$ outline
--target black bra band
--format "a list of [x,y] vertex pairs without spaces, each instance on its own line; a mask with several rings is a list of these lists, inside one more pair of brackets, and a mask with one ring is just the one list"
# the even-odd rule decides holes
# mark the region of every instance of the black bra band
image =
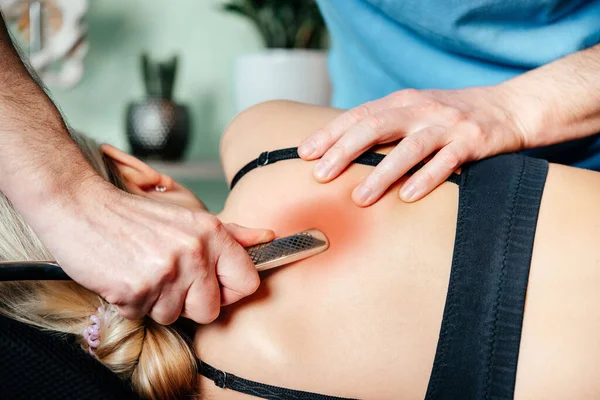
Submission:
[[352,399],[330,396],[303,391],[284,388],[260,383],[248,380],[215,368],[199,360],[197,361],[198,369],[201,375],[213,381],[217,387],[228,389],[260,398],[271,400],[352,400]]
[[[259,157],[251,161],[241,168],[234,177],[230,185],[231,190],[245,174],[255,169],[284,160],[299,159],[300,157],[297,151],[298,147],[293,147],[270,151],[262,152]],[[353,161],[353,163],[376,167],[383,159],[387,155],[374,152],[365,152]],[[447,181],[458,185],[460,181],[460,175],[453,173],[447,180]],[[412,175],[425,164],[421,161],[407,172],[408,175]]]

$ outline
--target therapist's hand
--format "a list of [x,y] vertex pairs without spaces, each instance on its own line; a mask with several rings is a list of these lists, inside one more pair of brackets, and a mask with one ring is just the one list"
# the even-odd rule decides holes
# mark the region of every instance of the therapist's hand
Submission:
[[205,212],[196,212],[170,204],[126,193],[105,181],[94,171],[70,136],[61,115],[41,86],[30,75],[13,46],[0,13],[0,149],[0,191],[8,198],[70,277],[116,306],[125,318],[139,318],[147,314],[159,323],[168,324],[174,322],[180,314],[200,323],[212,322],[219,314],[220,306],[234,302],[254,292],[259,284],[257,270],[242,247],[273,239],[273,231],[251,230],[234,225],[223,225],[216,217]]
[[220,308],[253,293],[259,285],[259,278],[255,267],[243,247],[274,239],[274,233],[269,230],[244,228],[233,224],[223,224],[214,216],[206,212],[198,212],[122,192],[95,175],[74,186],[78,189],[43,211],[39,218],[31,216],[39,237],[67,273],[80,284],[97,293],[119,309],[120,314],[128,318],[139,318],[147,314],[159,323],[169,324],[175,321],[180,314],[199,323],[209,323],[218,316]]
[[422,198],[443,182],[463,163],[505,152],[515,151],[524,147],[526,133],[514,111],[511,93],[502,86],[469,88],[460,90],[402,90],[384,98],[367,103],[345,112],[322,129],[315,132],[300,145],[299,154],[305,160],[321,159],[315,167],[314,176],[319,182],[327,182],[334,179],[357,157],[374,145],[392,142],[403,139],[351,194],[354,202],[361,206],[368,206],[377,201],[389,187],[420,162],[433,155],[430,161],[404,183],[400,190],[402,200],[410,202]]

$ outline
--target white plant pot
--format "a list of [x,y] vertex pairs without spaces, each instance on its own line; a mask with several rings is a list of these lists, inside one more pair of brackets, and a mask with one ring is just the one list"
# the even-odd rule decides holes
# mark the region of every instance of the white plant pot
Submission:
[[331,85],[327,67],[327,56],[325,51],[293,49],[295,50],[275,49],[241,56],[236,59],[234,71],[234,90],[236,111],[240,112],[253,105],[270,100],[289,100],[318,105],[328,106],[330,102]]

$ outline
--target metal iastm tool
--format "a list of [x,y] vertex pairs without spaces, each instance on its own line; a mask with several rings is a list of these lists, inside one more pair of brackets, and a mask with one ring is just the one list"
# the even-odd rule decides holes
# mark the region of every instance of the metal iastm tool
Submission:
[[[299,233],[284,237],[278,238],[270,242],[265,243],[245,248],[259,272],[278,267],[316,255],[328,249],[329,245],[328,239],[320,230],[310,229]],[[12,261],[10,262],[0,262],[0,281],[48,280],[67,280],[71,279],[55,261]]]
[[306,231],[273,240],[273,241],[245,248],[259,272],[285,265],[320,253],[326,250],[329,246],[329,242],[327,238],[321,231],[315,229],[311,229]]

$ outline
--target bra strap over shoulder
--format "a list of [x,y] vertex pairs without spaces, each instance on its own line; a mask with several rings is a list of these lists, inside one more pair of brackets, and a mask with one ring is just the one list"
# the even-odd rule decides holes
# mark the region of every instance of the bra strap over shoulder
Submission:
[[[284,160],[299,159],[300,157],[297,152],[298,147],[292,147],[271,151],[266,151],[260,154],[259,157],[249,162],[236,173],[230,184],[230,189],[232,189],[239,181],[242,177],[252,170]],[[364,153],[355,159],[353,163],[375,167],[385,158],[385,154],[378,153],[369,151]],[[452,174],[447,180],[447,181],[458,185],[460,180],[459,174]],[[425,164],[421,162],[408,171],[408,176],[413,174]]]

